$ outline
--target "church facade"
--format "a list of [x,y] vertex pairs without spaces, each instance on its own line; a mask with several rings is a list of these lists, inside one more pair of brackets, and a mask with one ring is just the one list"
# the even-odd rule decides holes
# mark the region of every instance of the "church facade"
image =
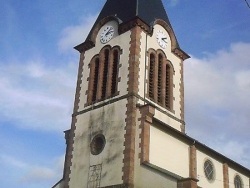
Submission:
[[184,103],[183,61],[190,57],[180,47],[161,0],[107,0],[94,25],[85,41],[74,48],[80,52],[79,68],[72,121],[70,130],[65,131],[66,149],[63,177],[53,188],[199,188],[249,188],[250,170],[224,156],[185,134]]

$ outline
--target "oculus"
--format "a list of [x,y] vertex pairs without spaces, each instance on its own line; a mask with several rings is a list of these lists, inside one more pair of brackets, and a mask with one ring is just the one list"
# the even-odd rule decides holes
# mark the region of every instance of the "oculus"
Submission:
[[103,134],[99,134],[95,136],[92,140],[90,144],[90,150],[92,155],[96,155],[100,154],[103,150],[105,146],[106,142],[105,138]]
[[213,181],[215,178],[215,171],[213,163],[209,160],[206,160],[204,164],[204,171],[205,175],[209,182],[210,180],[210,182]]

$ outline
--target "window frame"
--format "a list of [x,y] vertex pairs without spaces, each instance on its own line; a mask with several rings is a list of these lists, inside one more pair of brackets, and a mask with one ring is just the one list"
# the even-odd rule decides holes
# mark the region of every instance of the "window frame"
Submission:
[[[108,45],[102,48],[99,53],[94,56],[90,62],[89,65],[90,70],[88,79],[87,102],[85,106],[87,106],[104,100],[115,96],[119,94],[118,87],[118,83],[119,79],[118,79],[120,63],[120,57],[122,53],[122,51],[119,46],[115,46],[111,48],[111,47],[112,46]],[[99,60],[99,63],[97,63],[97,60]],[[95,64],[99,64],[98,66]]]
[[[147,63],[148,61],[147,72],[147,92],[146,96],[152,101],[157,104],[167,109],[172,112],[174,112],[173,107],[174,96],[173,95],[174,84],[173,81],[174,73],[174,69],[172,64],[167,58],[166,54],[161,50],[159,50],[149,49],[147,53],[148,58]],[[167,80],[167,75],[169,75],[169,77]],[[169,67],[169,69],[166,68]]]
[[[215,181],[216,173],[215,167],[211,159],[205,159],[203,167],[203,169],[205,176],[208,181],[209,182],[211,183]],[[207,173],[209,172],[206,170],[211,170],[209,173],[208,175]],[[210,175],[212,172],[212,176],[210,178]],[[205,165],[207,164],[210,166]]]

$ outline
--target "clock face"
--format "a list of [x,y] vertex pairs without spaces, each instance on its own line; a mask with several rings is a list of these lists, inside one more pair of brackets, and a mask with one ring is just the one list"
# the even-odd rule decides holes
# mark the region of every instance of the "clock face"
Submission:
[[156,38],[159,45],[161,47],[164,49],[166,48],[167,44],[167,36],[162,30],[158,30],[156,34]]
[[111,26],[105,26],[100,35],[100,42],[104,44],[110,41],[114,35],[114,28]]

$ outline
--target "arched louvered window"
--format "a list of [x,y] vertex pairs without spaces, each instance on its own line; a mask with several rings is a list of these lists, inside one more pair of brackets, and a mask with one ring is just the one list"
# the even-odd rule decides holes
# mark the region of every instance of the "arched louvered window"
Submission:
[[101,99],[104,99],[106,97],[107,81],[108,75],[109,59],[109,53],[110,53],[109,49],[105,49],[104,54],[104,65],[103,76],[102,83],[103,81],[102,86],[102,92]]
[[166,56],[165,55],[162,51],[156,51],[151,49],[149,54],[149,59],[148,80],[148,95],[149,99],[158,104],[170,110],[172,110],[172,106],[173,102],[172,103],[173,97],[173,72],[171,64],[167,60]]
[[119,58],[119,54],[118,50],[114,50],[113,53],[113,58],[112,71],[111,78],[112,76],[111,81],[111,95],[115,95],[115,94],[117,91],[117,82],[118,70]]
[[157,102],[161,104],[162,102],[162,92],[163,88],[162,87],[163,85],[162,80],[163,82],[162,77],[163,72],[162,74],[163,61],[163,57],[162,54],[159,54],[158,57],[158,80],[157,84],[158,82],[157,89]]
[[166,66],[166,77],[165,92],[165,106],[168,108],[172,107],[170,105],[170,99],[171,91],[170,84],[171,86],[170,82],[171,84],[170,80],[171,72],[169,64],[164,65]]
[[94,76],[93,83],[93,88],[92,101],[96,101],[97,90],[98,84],[99,67],[99,58],[96,58],[94,64],[95,62],[94,67],[94,71],[93,71],[94,73],[93,78]]
[[154,80],[155,64],[155,55],[151,53],[150,55],[149,66],[149,89],[148,94],[149,92],[149,97],[152,101],[154,98]]
[[87,101],[87,105],[89,105],[97,102],[111,97],[117,94],[118,76],[119,63],[120,59],[120,55],[121,51],[119,47],[116,47],[112,48],[109,46],[105,46],[100,52],[100,53],[93,58],[90,63],[90,74],[88,79],[89,81],[88,92]]

